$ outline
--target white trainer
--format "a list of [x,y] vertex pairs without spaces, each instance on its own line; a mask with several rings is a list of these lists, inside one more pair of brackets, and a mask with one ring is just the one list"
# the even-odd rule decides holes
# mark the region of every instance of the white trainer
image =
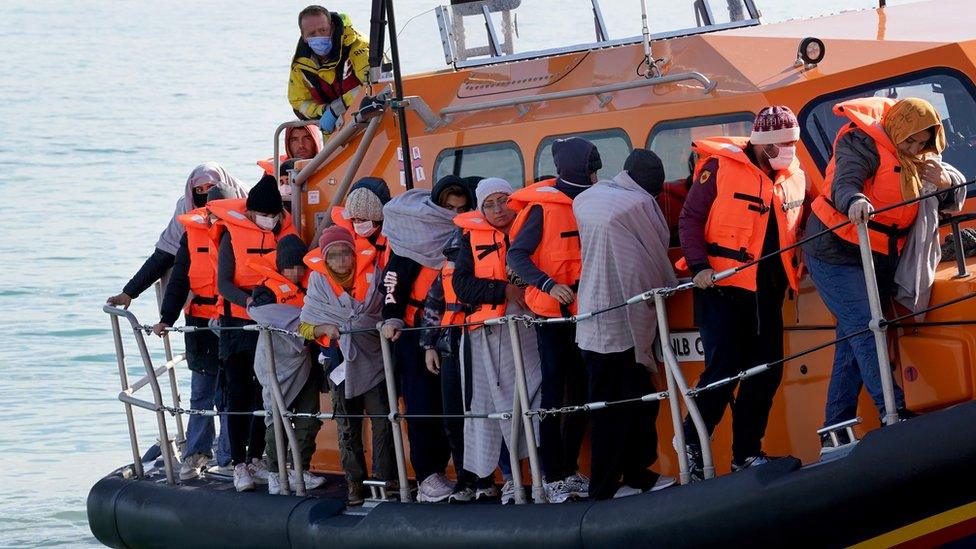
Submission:
[[[323,477],[315,475],[307,471],[303,471],[303,478],[306,490],[310,490],[318,488],[324,485],[327,480]],[[297,484],[297,476],[294,470],[289,470],[289,481],[293,490]],[[273,474],[269,474],[269,483],[271,478],[277,476]]]
[[571,495],[572,495],[566,486],[564,481],[555,481],[555,482],[544,483],[544,490],[547,502],[555,504],[562,503],[568,500]]
[[444,474],[440,473],[436,473],[428,476],[419,486],[417,500],[420,502],[437,503],[445,500],[452,494],[452,485]]
[[268,475],[268,493],[271,495],[279,495],[281,491],[279,476],[276,472]]
[[258,484],[267,484],[268,480],[268,468],[265,459],[252,458],[251,462],[247,466],[254,482]]
[[235,466],[234,471],[234,484],[235,488],[238,492],[251,491],[255,490],[255,484],[248,467],[246,464],[240,463]]
[[202,468],[209,462],[209,456],[201,453],[194,453],[184,459],[179,472],[179,476],[181,480],[189,480],[198,477]]
[[512,480],[507,480],[504,484],[501,491],[501,501],[502,505],[514,504],[516,501],[516,486]]
[[642,490],[638,488],[627,485],[622,485],[615,493],[613,497],[615,499],[637,495],[641,494]]
[[656,481],[654,485],[650,490],[652,492],[662,490],[666,488],[670,487],[676,484],[677,480],[675,477],[660,475]]

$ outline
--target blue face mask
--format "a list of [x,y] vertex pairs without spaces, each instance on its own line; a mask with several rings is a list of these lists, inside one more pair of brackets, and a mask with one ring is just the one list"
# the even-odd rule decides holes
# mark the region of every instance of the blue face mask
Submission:
[[320,56],[324,56],[328,55],[332,48],[331,37],[313,37],[306,40],[306,41],[315,54]]

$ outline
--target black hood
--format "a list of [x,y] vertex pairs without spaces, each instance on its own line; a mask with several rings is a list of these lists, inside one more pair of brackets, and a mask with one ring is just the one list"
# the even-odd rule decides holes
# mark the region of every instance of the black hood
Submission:
[[473,208],[476,203],[476,199],[472,186],[463,179],[454,175],[446,175],[436,182],[432,188],[431,193],[431,200],[436,204],[440,205],[438,198],[448,188],[454,186],[458,187],[467,194],[469,201],[469,205]]

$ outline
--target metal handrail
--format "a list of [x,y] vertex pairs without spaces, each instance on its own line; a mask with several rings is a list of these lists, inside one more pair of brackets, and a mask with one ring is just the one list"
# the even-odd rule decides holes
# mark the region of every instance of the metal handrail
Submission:
[[[174,407],[180,407],[181,403],[179,388],[175,368],[169,368],[168,371],[171,396]],[[161,312],[164,293],[164,288],[169,278],[169,271],[161,279],[156,281],[154,285],[158,308]],[[175,421],[177,432],[176,444],[177,448],[182,447],[186,440],[183,418],[181,414],[175,415]],[[173,361],[173,354],[168,332],[163,334],[164,355],[168,363]]]
[[527,104],[593,95],[597,95],[663,84],[692,80],[699,82],[703,87],[703,93],[711,93],[718,84],[701,73],[696,71],[689,71],[650,78],[643,78],[639,80],[602,85],[521,97],[482,102],[473,104],[448,107],[440,110],[440,114],[445,120],[446,125],[449,115],[506,107],[516,107]]
[[[126,318],[131,325],[146,371],[146,376],[152,391],[155,406],[157,407],[156,413],[160,449],[163,457],[166,476],[168,484],[176,484],[177,480],[174,470],[175,458],[172,454],[172,447],[169,440],[168,431],[163,406],[162,392],[152,362],[141,326],[136,319],[135,315],[129,311],[105,304],[103,310],[114,318],[121,317]],[[132,428],[130,433],[133,437],[133,447],[135,451],[134,424],[131,424]],[[120,334],[117,343],[117,351],[121,351],[121,339]],[[120,358],[120,370],[124,368],[124,361]],[[134,460],[141,464],[140,459]]]
[[296,475],[296,484],[295,491],[297,496],[306,496],[303,467],[301,461],[301,453],[291,421],[285,421],[284,416],[288,409],[288,404],[284,398],[277,375],[276,362],[274,354],[273,335],[270,331],[263,330],[258,338],[264,338],[265,346],[265,358],[268,365],[272,397],[272,408],[276,439],[276,449],[278,456],[280,486],[282,495],[287,495],[290,483],[287,473],[287,455],[281,435],[281,431],[284,431],[293,459],[293,469]]
[[402,428],[399,413],[399,400],[397,396],[393,357],[390,340],[384,336],[381,327],[383,323],[379,322],[375,328],[379,331],[384,371],[385,381],[388,403],[390,412],[389,419],[391,423],[395,455],[397,465],[400,501],[406,503],[412,501],[406,467]]
[[[532,483],[532,495],[534,503],[546,503],[546,498],[542,481],[542,476],[533,420],[529,415],[522,413],[521,418],[522,426],[526,440]],[[516,396],[522,409],[528,411],[530,408],[521,339],[516,322],[512,321],[507,324],[512,347],[515,366],[516,384]],[[509,451],[518,456],[518,445]],[[513,418],[512,431],[516,430],[515,419]],[[517,494],[521,489],[521,483],[516,488]],[[513,467],[513,479],[515,469]]]

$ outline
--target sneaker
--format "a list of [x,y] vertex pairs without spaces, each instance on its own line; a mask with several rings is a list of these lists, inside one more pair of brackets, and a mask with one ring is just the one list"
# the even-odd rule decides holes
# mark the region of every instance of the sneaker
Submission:
[[748,457],[740,461],[733,460],[731,468],[733,472],[741,471],[746,469],[763,465],[770,461],[764,453],[760,452],[759,455]]
[[364,504],[364,485],[360,482],[347,482],[347,506],[356,506]]
[[703,460],[701,448],[697,445],[692,444],[687,444],[685,449],[691,482],[695,482],[704,480],[704,475]]
[[556,481],[544,484],[544,489],[547,502],[556,504],[565,502],[572,495],[567,488],[564,481]]
[[570,495],[579,498],[588,498],[589,479],[585,476],[577,472],[563,480],[566,489]]
[[476,492],[474,488],[470,486],[456,486],[448,498],[449,503],[465,503],[474,500],[476,496]]
[[201,453],[194,453],[184,459],[179,472],[179,478],[182,480],[189,480],[198,477],[202,468],[209,462],[209,456]]
[[267,483],[268,489],[268,493],[271,495],[278,495],[281,493],[281,489],[279,476],[278,472],[273,474],[269,474]]
[[206,476],[225,481],[233,479],[234,473],[234,467],[229,464],[223,466],[217,465],[207,468],[205,471]]
[[252,458],[251,462],[247,466],[255,483],[260,484],[267,484],[268,480],[268,468],[265,459]]
[[[499,497],[499,493],[497,488],[492,481],[492,483],[477,487],[475,493],[475,500],[480,501],[484,499],[495,499]],[[514,496],[514,484],[513,486],[513,498]]]
[[234,466],[234,484],[235,488],[238,492],[251,491],[255,490],[255,484],[249,469],[248,465],[241,463]]
[[[327,480],[323,477],[313,474],[308,471],[303,471],[303,478],[306,490],[311,490],[316,489],[324,485]],[[297,476],[294,470],[289,470],[289,481],[292,487],[297,486]],[[268,475],[270,477],[275,475]]]
[[417,501],[421,502],[434,503],[441,502],[447,499],[452,493],[452,487],[445,475],[442,473],[435,473],[430,475],[422,481],[418,488],[418,492]]
[[[897,422],[901,422],[906,421],[919,416],[919,414],[905,408],[901,408],[896,411],[897,415]],[[887,426],[886,418],[883,411],[880,412],[881,418],[881,422],[882,426]]]
[[650,490],[652,492],[658,491],[672,486],[676,484],[677,480],[675,477],[660,475]]
[[501,504],[503,505],[514,504],[516,501],[516,487],[513,481],[509,480],[504,483],[501,492]]
[[643,493],[641,489],[634,487],[626,485],[622,485],[614,494],[613,499],[615,499],[637,495]]

